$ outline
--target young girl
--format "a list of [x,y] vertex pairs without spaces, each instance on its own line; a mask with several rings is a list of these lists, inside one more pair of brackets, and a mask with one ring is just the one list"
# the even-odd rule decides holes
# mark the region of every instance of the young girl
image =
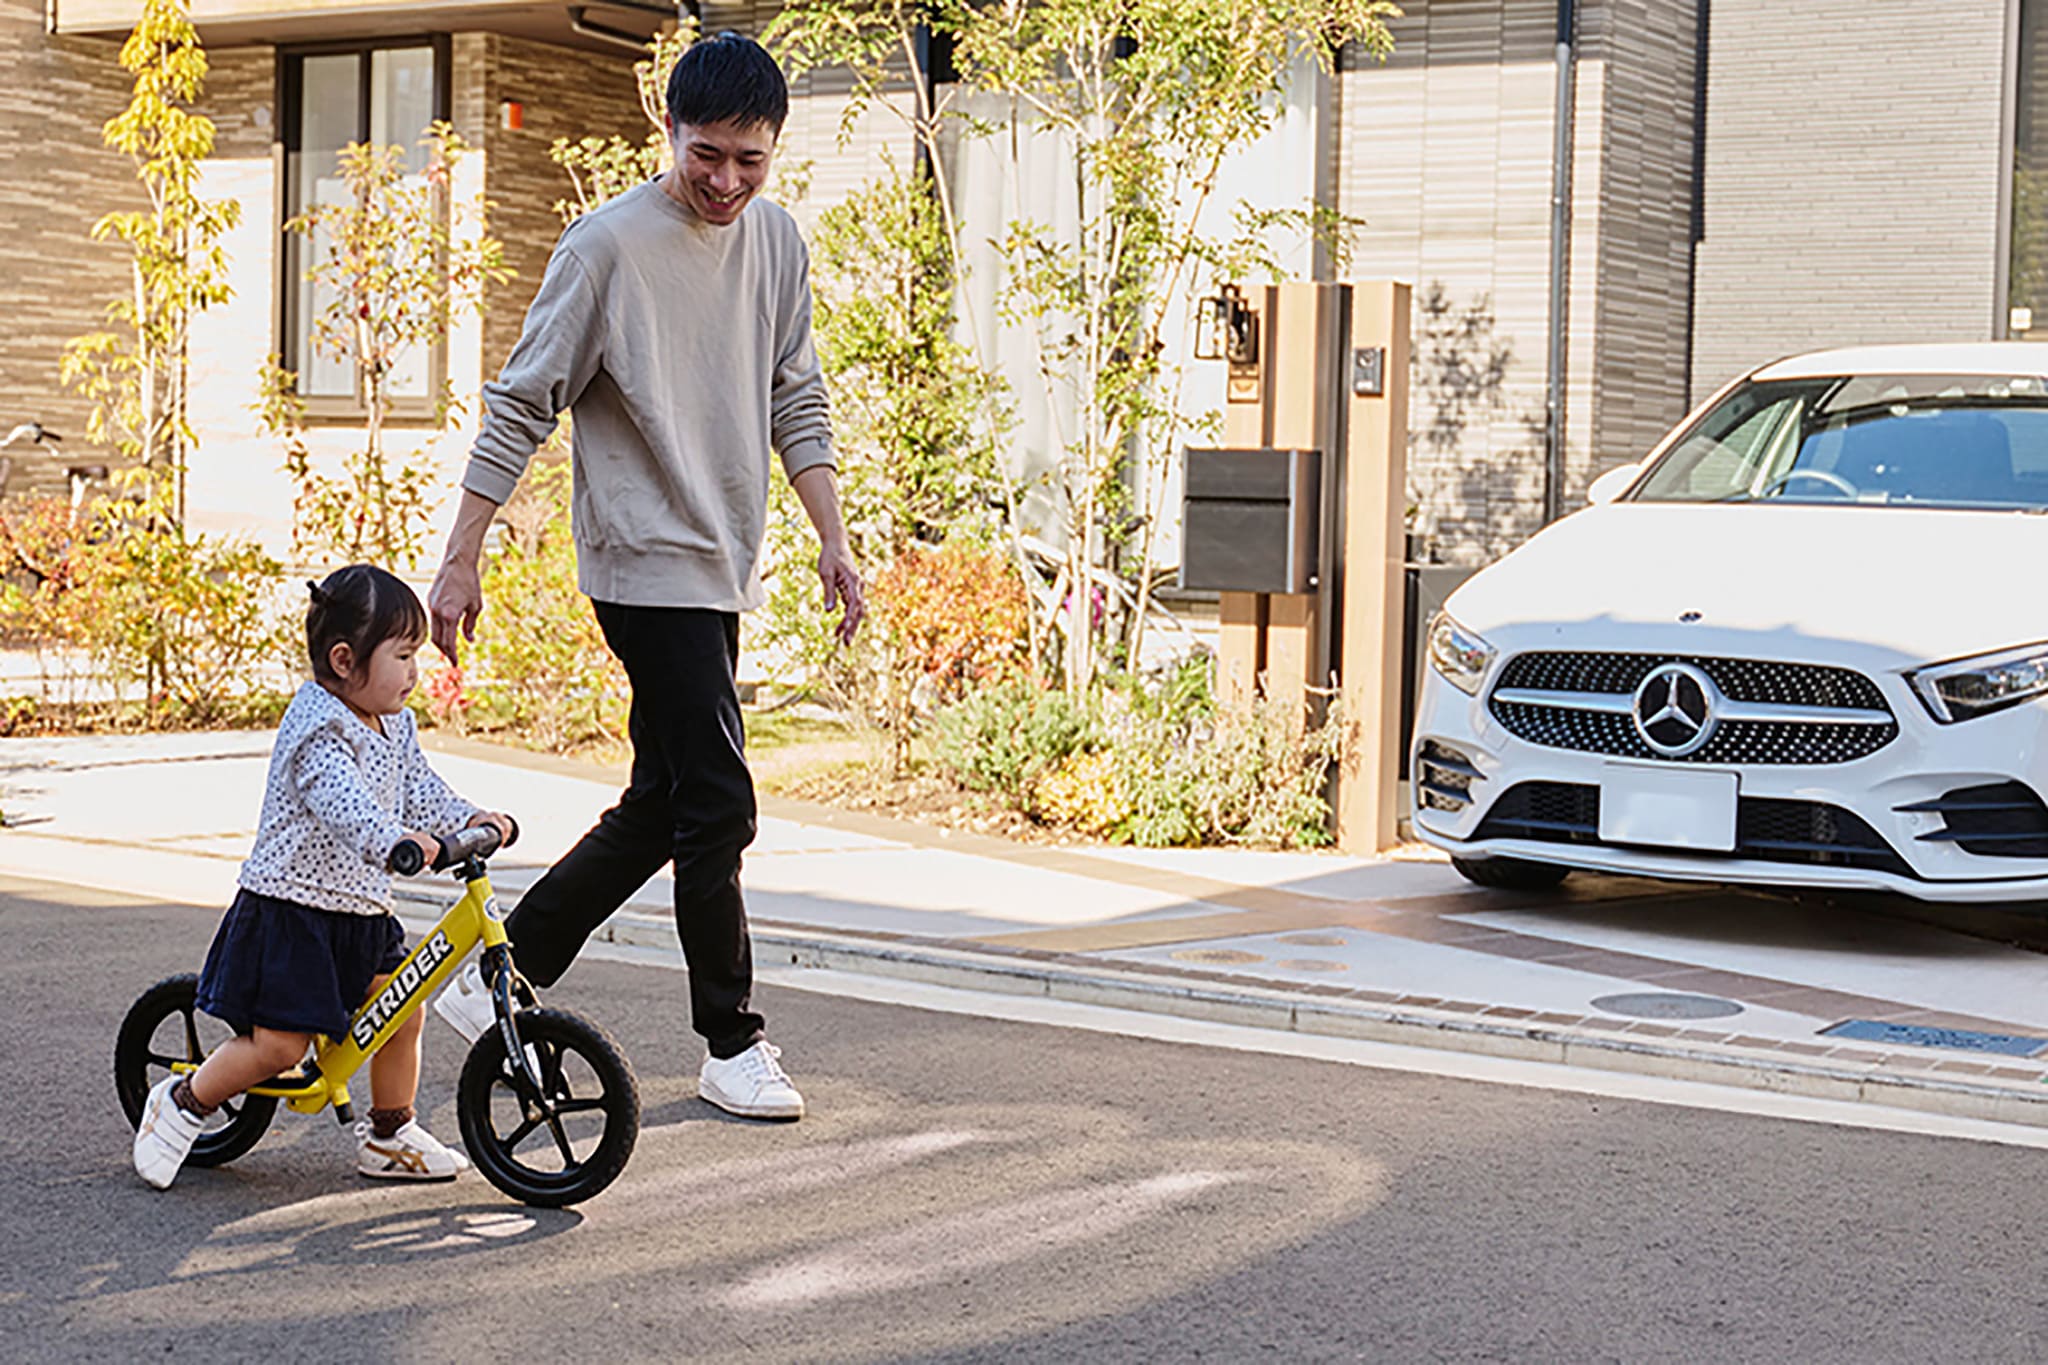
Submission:
[[[506,817],[481,811],[455,794],[427,765],[403,703],[417,681],[415,655],[427,637],[428,618],[411,588],[377,567],[353,564],[310,586],[307,639],[314,680],[300,687],[282,721],[270,763],[256,844],[238,875],[239,891],[214,938],[198,985],[197,1006],[230,1025],[237,1033],[188,1077],[168,1077],[149,1092],[135,1140],[134,1165],[148,1184],[167,1189],[214,1109],[251,1086],[299,1065],[315,1034],[344,1037],[352,1014],[405,958],[404,932],[391,910],[390,850],[404,838],[418,842],[430,860],[438,852],[433,836],[488,821],[511,833]],[[423,1012],[417,1013],[370,1061],[372,1109],[356,1127],[359,1172],[377,1178],[448,1180],[468,1165],[466,1158],[437,1141],[414,1118]]]

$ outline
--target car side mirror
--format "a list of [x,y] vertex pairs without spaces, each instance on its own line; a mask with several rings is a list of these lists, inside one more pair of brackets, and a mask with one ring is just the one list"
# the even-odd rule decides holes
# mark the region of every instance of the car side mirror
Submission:
[[1625,465],[1612,469],[1594,479],[1587,489],[1587,503],[1592,506],[1606,505],[1613,502],[1633,483],[1643,470],[1643,465],[1639,462]]

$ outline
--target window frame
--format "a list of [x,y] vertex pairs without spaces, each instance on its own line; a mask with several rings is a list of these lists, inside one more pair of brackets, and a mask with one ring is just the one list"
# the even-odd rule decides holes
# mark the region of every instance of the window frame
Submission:
[[[276,50],[275,105],[278,111],[277,216],[272,230],[277,247],[273,339],[282,367],[296,376],[301,370],[299,300],[302,271],[301,252],[307,239],[284,228],[301,210],[298,175],[294,173],[302,127],[303,67],[304,58],[353,55],[359,57],[357,142],[369,141],[372,118],[372,52],[422,48],[432,51],[434,119],[452,122],[453,94],[452,38],[446,33],[388,36],[279,45]],[[434,395],[442,389],[448,370],[446,342],[433,344],[428,353],[428,395],[393,398],[386,425],[432,428],[439,422]],[[368,407],[359,385],[354,396],[301,395],[308,426],[355,426],[367,421]]]

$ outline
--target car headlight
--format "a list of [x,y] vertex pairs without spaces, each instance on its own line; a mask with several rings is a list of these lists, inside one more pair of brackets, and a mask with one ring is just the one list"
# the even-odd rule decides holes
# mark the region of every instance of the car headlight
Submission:
[[1430,664],[1451,683],[1466,693],[1476,695],[1486,672],[1498,651],[1481,637],[1461,626],[1446,613],[1439,611],[1430,622],[1427,634],[1427,650]]
[[1953,723],[1983,715],[2048,694],[2048,644],[2036,644],[2021,648],[1927,667],[1906,675],[1915,691],[1938,723]]

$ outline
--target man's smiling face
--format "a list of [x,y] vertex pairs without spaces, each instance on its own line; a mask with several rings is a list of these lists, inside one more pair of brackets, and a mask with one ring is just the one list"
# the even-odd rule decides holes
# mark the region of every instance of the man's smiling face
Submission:
[[741,125],[726,121],[702,125],[670,123],[676,169],[670,179],[671,192],[702,221],[719,226],[732,225],[766,181],[779,130],[767,123],[757,122]]

